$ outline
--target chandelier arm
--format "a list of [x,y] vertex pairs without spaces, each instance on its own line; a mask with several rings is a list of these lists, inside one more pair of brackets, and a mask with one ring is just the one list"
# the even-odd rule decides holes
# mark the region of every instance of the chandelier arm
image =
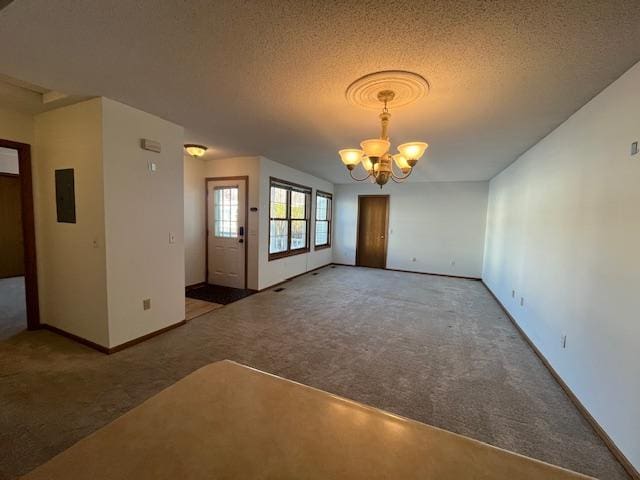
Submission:
[[393,168],[392,166],[391,175],[392,180],[396,183],[401,183],[410,176],[413,170],[413,168],[406,174],[403,176],[398,176],[393,172]]
[[368,172],[368,175],[365,177],[361,179],[354,177],[352,170],[349,170],[350,177],[354,180],[360,182],[365,181],[371,177],[371,172]]
[[409,173],[404,174],[396,175],[394,171],[394,167],[398,168],[397,167],[393,161],[391,164],[391,173],[392,177],[394,177],[398,180],[403,180],[409,177],[413,171],[413,167],[412,166],[408,172]]

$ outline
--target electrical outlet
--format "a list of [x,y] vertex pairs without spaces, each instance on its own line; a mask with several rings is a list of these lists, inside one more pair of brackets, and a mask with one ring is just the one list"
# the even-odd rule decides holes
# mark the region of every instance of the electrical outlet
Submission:
[[143,302],[143,310],[149,310],[151,307],[151,299],[144,299]]
[[520,306],[523,306],[524,304],[524,299],[522,296],[520,299]]
[[412,262],[416,262],[416,257],[412,257]]
[[567,335],[566,334],[562,334],[561,337],[561,346],[563,349],[566,348]]
[[515,292],[516,294],[515,290],[512,290],[512,298],[515,298]]

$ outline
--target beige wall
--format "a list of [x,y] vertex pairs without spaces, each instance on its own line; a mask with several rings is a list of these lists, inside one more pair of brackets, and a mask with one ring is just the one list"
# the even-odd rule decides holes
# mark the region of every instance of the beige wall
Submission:
[[185,247],[185,286],[197,284],[205,281],[205,185],[205,162],[199,158],[194,158],[189,155],[184,155],[184,225]]
[[[640,64],[637,64],[491,181],[483,279],[574,393],[634,465],[640,469],[640,364],[638,352],[640,297],[637,290],[640,282],[640,226],[638,211],[640,204],[640,155],[630,156],[630,142],[640,140]],[[560,342],[566,334],[566,349]]]
[[[103,103],[103,150],[105,211],[109,324],[109,345],[116,346],[185,319],[184,290],[185,266],[184,259],[183,128],[179,126],[123,104],[104,98]],[[160,141],[162,149],[160,154],[139,148],[142,138]],[[143,310],[143,299],[151,299],[151,310]],[[149,167],[150,162],[156,163],[156,171],[152,172]]]
[[9,140],[23,143],[32,144],[34,135],[34,121],[33,116],[0,107],[0,139]]
[[[35,141],[33,151],[33,171],[40,309],[41,322],[57,327],[103,346],[109,346],[107,318],[107,285],[105,265],[105,239],[102,156],[102,100],[97,98],[88,101],[40,114],[35,117]],[[76,224],[57,223],[55,194],[54,171],[62,168],[71,168],[75,169]]]

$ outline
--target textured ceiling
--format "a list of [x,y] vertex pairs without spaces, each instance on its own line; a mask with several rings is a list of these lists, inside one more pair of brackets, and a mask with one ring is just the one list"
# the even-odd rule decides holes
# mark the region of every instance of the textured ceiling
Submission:
[[0,73],[67,93],[107,96],[186,126],[187,141],[204,143],[212,147],[207,157],[260,154],[335,182],[349,181],[335,151],[358,144],[360,140],[379,135],[377,114],[347,105],[344,88],[361,75],[379,70],[398,69],[414,71],[428,78],[432,91],[420,103],[392,112],[391,139],[394,144],[416,139],[432,144],[414,176],[422,180],[480,180],[492,177],[640,59],[640,0],[453,1],[363,1],[259,0],[251,1],[55,0],[15,0],[0,12]]

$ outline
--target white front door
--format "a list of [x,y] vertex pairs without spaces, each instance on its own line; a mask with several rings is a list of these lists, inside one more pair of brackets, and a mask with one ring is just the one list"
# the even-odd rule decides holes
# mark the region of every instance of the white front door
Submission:
[[208,283],[237,288],[245,288],[245,263],[246,233],[245,202],[246,182],[243,178],[239,180],[208,180],[207,185],[207,208],[208,216],[207,220],[208,278]]

